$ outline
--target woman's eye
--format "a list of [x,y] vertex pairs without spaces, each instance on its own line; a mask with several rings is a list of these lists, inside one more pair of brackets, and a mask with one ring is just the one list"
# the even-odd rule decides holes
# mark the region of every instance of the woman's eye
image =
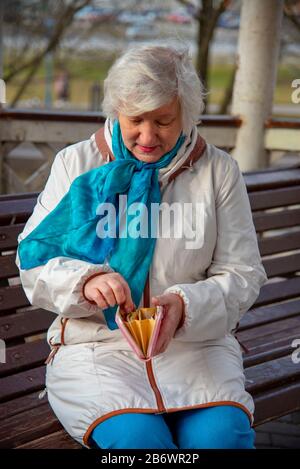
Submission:
[[156,123],[160,126],[164,126],[162,127],[170,125],[172,123],[170,122],[160,122]]

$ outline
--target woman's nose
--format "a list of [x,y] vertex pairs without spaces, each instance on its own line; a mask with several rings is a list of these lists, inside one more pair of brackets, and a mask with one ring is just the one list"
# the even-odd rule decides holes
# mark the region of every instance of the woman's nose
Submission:
[[154,125],[150,123],[144,123],[140,126],[139,131],[139,144],[146,146],[151,146],[157,144],[157,139],[156,130]]

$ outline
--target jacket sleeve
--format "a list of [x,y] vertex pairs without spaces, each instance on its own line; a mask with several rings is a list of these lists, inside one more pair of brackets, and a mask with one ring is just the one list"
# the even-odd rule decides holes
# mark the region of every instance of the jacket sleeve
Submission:
[[[20,269],[19,257],[17,252],[16,263],[20,271],[20,279],[26,295],[30,303],[35,306],[49,310],[66,317],[79,318],[89,316],[102,310],[97,305],[90,303],[83,297],[82,288],[86,280],[93,274],[103,272],[111,272],[114,270],[107,264],[93,264],[83,261],[66,257],[56,257],[48,261],[46,265],[26,270]],[[62,150],[57,155],[52,166],[49,178],[43,191],[38,196],[37,203],[31,216],[28,220],[23,231],[18,238],[18,242],[25,238],[46,216],[49,212],[53,210],[68,190],[72,181],[71,181],[66,169],[64,157],[66,150]]]
[[261,286],[266,282],[267,278],[261,259],[249,201],[243,177],[235,160],[231,159],[232,163],[229,170],[224,173],[222,184],[216,196],[217,239],[211,264],[207,271],[207,278],[192,284],[182,284],[169,287],[164,293],[178,293],[184,301],[185,319],[182,326],[177,331],[174,338],[183,341],[201,341],[221,338],[235,329],[242,316],[253,304],[258,296]]

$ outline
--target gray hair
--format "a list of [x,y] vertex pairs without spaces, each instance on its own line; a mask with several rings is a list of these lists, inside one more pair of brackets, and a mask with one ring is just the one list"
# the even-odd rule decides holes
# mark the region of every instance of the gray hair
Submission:
[[193,125],[197,123],[204,108],[203,98],[204,94],[203,87],[190,58],[186,46],[171,46],[147,45],[130,49],[113,64],[104,83],[104,91],[103,110],[105,114],[113,120],[117,119],[119,112],[129,116],[134,116],[157,109],[171,101],[176,95],[179,99],[181,108],[183,132],[188,136]]

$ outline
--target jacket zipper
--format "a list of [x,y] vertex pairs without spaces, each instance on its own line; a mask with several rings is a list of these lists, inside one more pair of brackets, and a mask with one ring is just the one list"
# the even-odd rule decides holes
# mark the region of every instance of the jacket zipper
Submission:
[[153,370],[152,364],[152,360],[148,360],[147,362],[146,360],[146,366],[147,374],[150,384],[151,387],[155,395],[158,410],[158,414],[166,411],[161,394],[157,386],[154,375]]

